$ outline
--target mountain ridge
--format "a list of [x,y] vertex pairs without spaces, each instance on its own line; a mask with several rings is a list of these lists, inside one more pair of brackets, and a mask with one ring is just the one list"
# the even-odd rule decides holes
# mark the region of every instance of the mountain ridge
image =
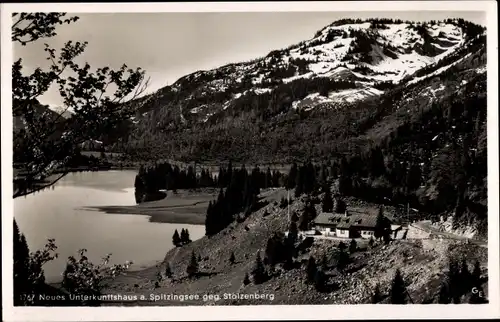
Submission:
[[[157,154],[176,159],[185,145],[192,150],[197,150],[197,144],[188,139],[181,139],[182,143],[177,142],[180,135],[190,136],[195,132],[205,133],[212,138],[218,135],[232,136],[235,141],[250,127],[254,136],[258,136],[285,122],[293,122],[297,117],[302,120],[323,113],[350,113],[367,102],[385,99],[393,89],[398,88],[402,91],[439,76],[455,66],[459,68],[470,63],[471,58],[478,60],[485,45],[484,28],[461,19],[452,19],[422,23],[383,19],[353,20],[346,19],[335,22],[317,32],[315,37],[290,46],[284,49],[271,51],[268,55],[246,62],[232,63],[206,71],[197,71],[180,78],[174,83],[136,101],[137,113],[130,121],[131,131],[123,138],[111,146],[111,149],[142,154],[148,143],[161,146]],[[185,158],[203,158],[201,151]],[[486,71],[480,65],[477,73]]]

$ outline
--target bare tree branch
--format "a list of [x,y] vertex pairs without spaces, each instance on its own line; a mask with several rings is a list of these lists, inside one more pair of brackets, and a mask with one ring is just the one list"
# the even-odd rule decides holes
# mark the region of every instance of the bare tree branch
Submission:
[[17,192],[14,193],[13,198],[13,199],[27,195],[34,193],[49,187],[55,184],[56,183],[65,176],[66,176],[68,172],[63,172],[58,178],[44,185],[39,186],[33,189],[28,191],[25,187],[25,189],[18,189]]

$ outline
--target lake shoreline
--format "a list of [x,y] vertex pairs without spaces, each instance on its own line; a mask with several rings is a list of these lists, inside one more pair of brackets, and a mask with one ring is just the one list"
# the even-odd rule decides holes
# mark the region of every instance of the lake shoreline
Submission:
[[159,200],[141,203],[141,204],[129,206],[100,206],[86,207],[86,209],[91,209],[110,214],[133,215],[140,215],[149,216],[149,221],[156,223],[188,224],[197,225],[205,225],[206,210],[210,201],[216,198],[218,191],[214,188],[209,188],[198,191],[190,191],[188,190],[180,191],[176,194],[169,192],[165,198]]
[[187,214],[179,215],[168,213],[169,209],[168,207],[164,208],[154,209],[155,210],[142,208],[135,206],[101,206],[97,207],[89,207],[89,209],[94,209],[108,214],[125,215],[137,215],[150,216],[149,221],[156,223],[177,223],[199,225],[203,225],[205,222],[205,216],[201,214]]

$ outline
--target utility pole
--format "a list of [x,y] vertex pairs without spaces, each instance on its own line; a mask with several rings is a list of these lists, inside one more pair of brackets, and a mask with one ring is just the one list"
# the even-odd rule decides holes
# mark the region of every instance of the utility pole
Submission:
[[409,208],[409,202],[407,202],[407,219],[410,224]]

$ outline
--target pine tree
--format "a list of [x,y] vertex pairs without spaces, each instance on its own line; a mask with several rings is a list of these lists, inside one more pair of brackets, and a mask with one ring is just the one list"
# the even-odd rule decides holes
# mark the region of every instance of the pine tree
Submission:
[[307,280],[309,283],[314,282],[316,275],[318,268],[317,270],[317,265],[315,260],[313,256],[310,256],[308,261],[306,270],[307,274]]
[[349,168],[349,164],[344,156],[341,161],[340,171],[339,186],[339,193],[345,196],[351,194],[352,190],[351,172]]
[[290,190],[296,187],[296,182],[298,170],[297,169],[297,165],[298,164],[294,163],[291,168],[288,175],[288,179],[286,185],[287,190]]
[[481,285],[481,267],[479,261],[476,261],[474,265],[474,269],[473,270],[471,279],[473,284],[473,286],[478,287]]
[[374,238],[372,237],[370,237],[369,242],[369,246],[371,249],[374,245]]
[[295,222],[291,222],[289,226],[288,237],[288,238],[293,244],[297,240],[298,234],[298,230],[297,225]]
[[259,250],[257,253],[255,262],[254,267],[251,273],[252,275],[253,280],[255,284],[260,284],[264,282],[266,278],[266,273],[265,268],[260,255],[260,254]]
[[406,304],[406,287],[403,278],[399,269],[397,269],[393,280],[392,283],[390,294],[390,300],[392,304]]
[[440,286],[438,302],[440,304],[449,304],[451,301],[451,299],[449,287],[447,282],[443,281]]
[[317,291],[321,292],[325,289],[327,280],[325,273],[320,269],[317,269],[314,278],[314,285]]
[[328,174],[327,167],[324,163],[321,167],[320,173],[319,184],[323,186],[328,186]]
[[356,252],[357,248],[357,242],[353,239],[352,238],[349,246],[349,253],[352,254],[355,252]]
[[191,256],[190,261],[186,269],[186,271],[189,277],[191,277],[198,273],[198,264],[196,256],[194,251],[193,249]]
[[265,254],[267,261],[267,262],[270,266],[274,266],[276,264],[277,260],[276,251],[277,247],[275,239],[276,238],[270,237],[267,242],[266,248],[265,250]]
[[181,239],[177,230],[178,229],[176,229],[173,235],[172,239],[173,245],[177,247],[180,246],[181,242]]
[[307,231],[309,228],[309,218],[308,214],[304,211],[301,216],[299,220],[299,224],[298,228],[302,231]]
[[[349,254],[345,251],[346,247],[344,243],[342,241],[339,245],[339,251],[337,254],[337,268],[341,271],[342,271],[346,268],[349,263]],[[342,244],[342,248],[341,246]]]
[[184,240],[183,238],[182,243],[187,244],[191,242],[191,241],[188,229],[185,229],[184,236]]
[[181,244],[184,244],[186,240],[186,232],[184,228],[182,228],[181,231],[180,236],[180,240]]
[[421,181],[421,169],[419,165],[417,164],[412,164],[410,167],[409,171],[407,176],[406,185],[410,191],[412,191],[418,188],[419,188]]
[[205,220],[205,234],[206,236],[210,236],[214,234],[215,233],[215,229],[214,225],[216,224],[214,218],[213,206],[212,201],[210,201],[208,206]]
[[296,174],[295,187],[294,196],[297,198],[305,192],[304,185],[305,177],[304,179],[305,173],[304,174],[305,169],[304,166],[301,166],[298,170]]
[[250,284],[250,280],[248,274],[249,273],[245,273],[245,278],[244,276],[243,284],[246,285]]
[[379,177],[379,176],[384,174],[385,172],[384,156],[380,148],[378,147],[376,148],[371,150],[370,161],[370,172],[373,177]]
[[234,252],[231,252],[231,254],[229,260],[229,261],[232,266],[235,262],[235,257]]
[[387,222],[385,217],[383,213],[383,208],[382,205],[379,209],[379,211],[376,219],[375,230],[374,234],[375,238],[380,239],[387,235],[388,234],[387,227]]
[[13,226],[14,230],[13,239],[13,262],[14,283],[13,287],[14,293],[14,305],[25,305],[24,299],[24,295],[32,293],[32,288],[29,282],[29,266],[30,258],[29,249],[24,235],[20,232],[16,221],[14,220]]
[[376,284],[375,289],[371,297],[371,303],[374,304],[380,303],[382,300],[382,295],[380,289],[380,285],[378,284]]
[[336,198],[335,205],[335,213],[345,213],[346,209],[346,205],[344,201],[340,198]]
[[170,263],[167,262],[165,270],[165,275],[167,278],[171,278],[173,275],[171,268]]
[[471,289],[472,283],[472,276],[470,272],[469,271],[467,262],[465,258],[463,258],[461,264],[460,270],[460,274],[459,278],[460,280],[461,292],[462,294],[466,293]]
[[325,193],[323,198],[322,205],[322,211],[325,212],[332,212],[333,210],[333,201],[329,187],[326,185],[325,184],[324,189]]
[[273,187],[273,176],[272,176],[270,168],[268,166],[267,171],[265,176],[264,187],[265,188]]
[[450,295],[452,299],[453,303],[457,304],[460,303],[461,299],[461,289],[460,276],[460,272],[458,264],[455,259],[450,259],[449,265],[448,276],[448,283],[449,287]]
[[328,266],[328,260],[326,254],[324,254],[322,258],[321,266],[323,270],[327,270]]

